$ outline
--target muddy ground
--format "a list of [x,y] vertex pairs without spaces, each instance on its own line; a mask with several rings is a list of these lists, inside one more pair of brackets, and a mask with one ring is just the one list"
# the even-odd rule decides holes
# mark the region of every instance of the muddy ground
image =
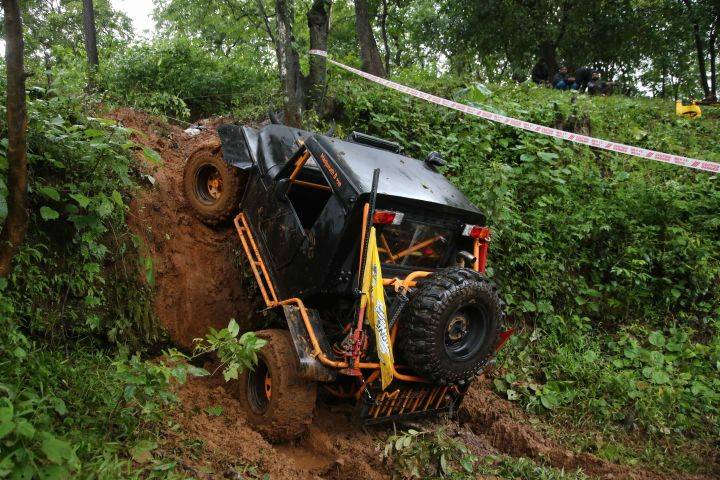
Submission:
[[[252,278],[241,268],[240,245],[232,228],[210,229],[193,217],[182,195],[182,169],[187,156],[199,146],[214,139],[214,130],[220,119],[203,121],[206,130],[194,137],[187,136],[181,128],[129,109],[113,112],[113,118],[141,133],[135,136],[135,141],[158,151],[164,161],[160,166],[141,161],[148,181],[131,206],[130,227],[143,241],[144,254],[152,257],[156,284],[154,309],[158,320],[177,344],[188,348],[194,338],[202,337],[210,326],[221,328],[233,317],[246,329],[252,328],[259,306],[253,291]],[[212,377],[192,380],[180,389],[181,406],[173,415],[177,426],[167,430],[165,451],[180,461],[180,467],[195,478],[262,478],[265,472],[273,479],[382,479],[391,477],[390,467],[381,461],[381,450],[393,426],[364,428],[353,423],[350,406],[318,402],[315,418],[306,435],[294,444],[271,445],[247,425],[238,404],[226,390],[222,379]],[[613,464],[587,453],[577,454],[544,437],[533,428],[521,409],[491,392],[488,381],[480,380],[472,387],[460,413],[461,424],[439,420],[427,427],[443,424],[478,455],[499,454],[536,459],[567,471],[582,470],[587,474],[604,479],[686,479],[719,478],[712,476],[661,475],[630,467]]]

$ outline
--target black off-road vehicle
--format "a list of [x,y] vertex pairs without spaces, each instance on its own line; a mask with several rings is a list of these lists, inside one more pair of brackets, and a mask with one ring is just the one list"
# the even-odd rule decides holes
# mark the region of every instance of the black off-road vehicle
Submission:
[[[298,436],[312,418],[318,386],[331,395],[356,401],[361,419],[369,423],[443,412],[453,414],[472,380],[485,367],[512,331],[504,329],[504,306],[494,284],[484,276],[490,233],[482,213],[436,169],[444,162],[435,152],[423,161],[401,155],[398,144],[359,133],[342,140],[280,125],[269,125],[260,130],[226,124],[218,129],[219,142],[201,147],[188,158],[183,183],[187,199],[202,221],[214,225],[233,220],[267,308],[281,309],[288,327],[256,332],[270,342],[260,351],[258,368],[244,374],[236,386],[237,396],[247,409],[249,418],[270,440],[281,441]],[[360,280],[371,225],[375,227],[387,308],[387,322],[395,357],[390,385],[382,389],[374,332],[359,312]]]

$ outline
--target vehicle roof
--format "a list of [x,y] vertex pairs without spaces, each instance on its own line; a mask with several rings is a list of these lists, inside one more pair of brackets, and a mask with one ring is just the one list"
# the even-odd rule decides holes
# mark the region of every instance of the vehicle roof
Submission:
[[330,154],[359,195],[371,193],[373,171],[380,168],[380,178],[378,186],[378,194],[412,201],[443,206],[469,213],[475,218],[484,217],[483,213],[474,205],[447,179],[432,167],[423,161],[367,145],[339,139],[281,125],[272,124],[265,127],[258,132],[257,145],[259,160],[264,161],[266,171],[278,171],[292,156],[303,142],[313,144],[312,138]]

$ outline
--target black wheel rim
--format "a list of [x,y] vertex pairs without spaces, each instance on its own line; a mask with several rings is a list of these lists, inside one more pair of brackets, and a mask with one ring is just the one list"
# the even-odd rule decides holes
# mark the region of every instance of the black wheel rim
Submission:
[[222,195],[222,190],[223,184],[221,175],[219,171],[215,166],[207,164],[200,167],[196,172],[195,177],[194,188],[196,196],[202,203],[208,204],[212,204],[218,201]]
[[466,306],[457,310],[449,317],[445,324],[444,333],[444,343],[446,352],[450,360],[454,362],[464,362],[475,357],[482,347],[487,336],[487,330],[488,320],[487,313],[484,308],[473,306]]
[[266,412],[269,406],[272,393],[272,381],[269,370],[263,360],[259,359],[258,363],[254,371],[249,372],[247,379],[247,395],[249,404],[254,413],[258,414],[262,414]]

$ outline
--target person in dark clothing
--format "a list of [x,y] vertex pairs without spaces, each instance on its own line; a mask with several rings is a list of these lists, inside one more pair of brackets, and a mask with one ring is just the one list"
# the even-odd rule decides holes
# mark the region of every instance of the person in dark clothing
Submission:
[[588,84],[592,79],[593,72],[591,68],[583,67],[578,69],[575,73],[575,89],[583,93],[587,88]]
[[587,84],[588,95],[597,95],[603,93],[604,86],[604,82],[602,80],[600,72],[592,72],[591,80]]
[[562,66],[564,67],[560,67],[559,71],[554,75],[552,83],[553,88],[561,90],[566,90],[571,86],[568,82],[568,71],[567,67]]
[[545,83],[549,80],[549,68],[546,63],[542,61],[538,61],[534,67],[531,73],[531,80],[535,83],[539,85]]

